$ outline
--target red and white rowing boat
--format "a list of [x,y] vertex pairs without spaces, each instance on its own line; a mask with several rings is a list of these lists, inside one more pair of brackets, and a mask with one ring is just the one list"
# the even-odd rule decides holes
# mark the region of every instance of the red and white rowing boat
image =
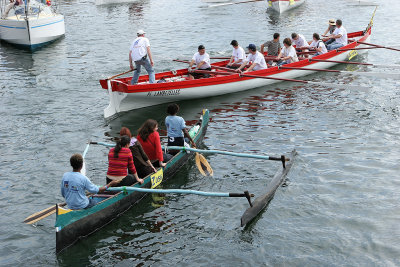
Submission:
[[282,13],[286,11],[290,10],[299,6],[305,2],[305,0],[268,0],[268,8],[270,8],[278,12],[278,13]]
[[[348,34],[349,44],[339,49],[330,51],[328,53],[317,56],[311,59],[305,59],[289,64],[283,66],[286,68],[272,67],[267,69],[255,71],[245,74],[252,74],[246,77],[238,73],[227,73],[226,70],[220,71],[218,67],[225,66],[228,62],[227,60],[218,62],[212,64],[215,68],[213,73],[210,78],[205,78],[193,80],[189,80],[187,69],[165,72],[156,74],[156,80],[163,82],[148,84],[148,75],[141,76],[137,85],[130,85],[131,77],[115,79],[107,79],[99,80],[102,88],[108,90],[110,100],[108,106],[104,111],[104,116],[106,120],[110,119],[119,113],[154,105],[171,102],[202,98],[232,93],[269,85],[286,79],[290,79],[311,74],[319,70],[325,70],[344,61],[350,60],[358,54],[367,50],[361,48],[366,46],[361,42],[368,42],[371,37],[372,18],[366,30]],[[254,75],[260,78],[248,77]]]

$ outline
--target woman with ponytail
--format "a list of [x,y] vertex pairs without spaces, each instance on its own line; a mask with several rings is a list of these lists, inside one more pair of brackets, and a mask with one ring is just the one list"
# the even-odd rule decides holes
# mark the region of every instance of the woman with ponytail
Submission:
[[[107,184],[113,181],[112,186],[130,186],[135,183],[135,180],[142,184],[144,180],[139,178],[136,171],[133,161],[132,153],[129,148],[130,142],[130,138],[124,134],[117,143],[115,147],[110,149],[108,156],[109,166],[108,164],[107,179]],[[128,168],[131,174],[127,173]]]

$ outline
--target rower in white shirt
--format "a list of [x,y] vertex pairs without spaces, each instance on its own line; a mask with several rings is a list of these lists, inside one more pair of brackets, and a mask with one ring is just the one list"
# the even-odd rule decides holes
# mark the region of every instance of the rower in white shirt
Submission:
[[292,46],[292,42],[290,38],[285,38],[283,42],[284,46],[284,47],[281,52],[278,56],[278,66],[285,65],[283,64],[288,64],[299,61],[297,55],[295,48]]
[[255,44],[249,44],[248,48],[249,52],[249,53],[247,57],[239,68],[236,69],[236,72],[242,72],[242,70],[249,62],[253,62],[252,63],[249,68],[248,67],[246,71],[243,72],[257,71],[258,70],[266,69],[268,68],[264,57],[261,53],[257,51]]
[[193,65],[196,65],[196,69],[201,70],[206,70],[211,71],[210,59],[209,55],[206,51],[204,45],[199,45],[198,48],[198,52],[195,53],[189,65],[188,71],[189,73],[189,79],[207,78],[211,76],[209,74],[199,73],[193,73],[193,68],[192,70]]
[[[232,40],[230,44],[234,47],[233,48],[232,55],[228,64],[227,65],[228,68],[236,68],[238,64],[241,65],[245,59],[246,57],[244,49],[238,44],[237,40]],[[236,66],[233,65],[237,64],[236,65]]]
[[312,56],[313,57],[323,54],[328,52],[326,47],[324,43],[320,38],[319,34],[318,33],[314,33],[313,36],[313,40],[309,46],[310,48],[314,48],[315,49],[317,53]]
[[305,38],[302,34],[292,33],[292,44],[296,45],[296,49],[299,53],[300,52],[307,49],[309,45]]
[[333,38],[336,40],[335,41],[327,46],[327,49],[330,50],[338,49],[339,48],[347,45],[348,43],[347,31],[346,30],[342,25],[342,22],[339,18],[336,22],[336,28],[333,34],[329,35],[329,38]]

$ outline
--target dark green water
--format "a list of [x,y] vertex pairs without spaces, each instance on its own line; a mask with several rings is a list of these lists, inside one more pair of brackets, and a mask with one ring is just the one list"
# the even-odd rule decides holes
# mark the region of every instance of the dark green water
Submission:
[[[0,266],[45,266],[50,265],[73,266],[193,265],[208,266],[270,265],[287,266],[400,266],[399,157],[399,81],[344,74],[317,74],[306,78],[324,82],[368,85],[369,90],[346,90],[288,83],[281,83],[236,94],[180,103],[182,116],[188,121],[196,120],[202,108],[211,109],[211,119],[203,148],[277,155],[297,149],[300,155],[288,177],[288,187],[279,188],[269,207],[249,229],[240,228],[240,217],[248,205],[244,199],[214,199],[195,196],[167,196],[162,200],[149,197],[119,219],[60,255],[55,255],[54,216],[47,218],[34,227],[21,223],[25,217],[62,200],[59,184],[63,173],[69,170],[69,157],[74,153],[83,152],[87,140],[108,142],[124,125],[136,130],[147,117],[163,121],[165,114],[165,105],[130,112],[108,124],[103,121],[103,110],[108,104],[107,93],[99,87],[98,79],[128,70],[128,50],[137,28],[144,28],[151,42],[157,71],[184,68],[183,64],[171,62],[173,58],[190,58],[199,44],[204,44],[211,55],[229,55],[229,42],[236,38],[244,47],[249,43],[261,44],[278,31],[283,38],[296,31],[310,38],[313,32],[323,33],[329,18],[341,18],[348,32],[363,30],[367,25],[375,7],[356,5],[357,1],[345,0],[330,1],[308,0],[302,7],[280,16],[267,12],[265,1],[210,9],[199,0],[143,0],[128,4],[95,7],[93,1],[65,1],[58,4],[66,19],[66,37],[34,53],[23,52],[2,43],[0,47],[0,210]],[[206,156],[214,170],[214,177],[204,177],[199,174],[192,160],[164,187],[227,192],[239,192],[247,189],[256,195],[261,193],[276,171],[277,163],[216,155]],[[398,44],[400,4],[395,0],[377,1],[380,5],[376,14],[372,42],[393,45]],[[107,165],[107,148],[92,146],[87,157],[88,175],[96,184],[103,184]],[[375,49],[356,60],[382,64],[399,64],[398,52]],[[363,67],[338,66],[336,69],[400,73],[400,70]]]

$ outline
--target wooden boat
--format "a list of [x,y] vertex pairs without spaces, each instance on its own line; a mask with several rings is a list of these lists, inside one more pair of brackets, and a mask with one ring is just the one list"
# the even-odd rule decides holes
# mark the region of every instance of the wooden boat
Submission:
[[296,150],[293,150],[289,158],[290,159],[286,164],[283,157],[283,163],[271,181],[267,184],[266,192],[262,195],[258,197],[252,202],[252,206],[247,209],[244,213],[241,218],[241,227],[245,226],[252,222],[262,210],[264,210],[272,199],[275,193],[279,186],[281,186],[290,170],[293,165],[295,157],[297,154]]
[[[146,196],[146,193],[130,191],[116,193],[107,191],[104,193],[93,196],[99,203],[92,208],[80,210],[70,210],[57,205],[56,220],[55,226],[56,228],[56,252],[58,253],[77,242],[80,239],[90,235],[120,216]],[[157,173],[147,176],[143,184],[141,185],[137,183],[133,185],[135,187],[148,188],[157,186],[173,176],[187,161],[190,157],[194,156],[194,153],[178,152],[167,164],[164,168],[160,168]],[[207,129],[209,118],[209,110],[203,110],[201,117],[197,124],[190,129],[189,133],[197,145],[202,141]]]
[[268,8],[273,10],[279,13],[283,13],[284,12],[295,8],[301,5],[306,1],[304,0],[268,0]]
[[10,1],[0,0],[0,9],[1,13],[0,24],[0,39],[19,47],[34,50],[61,37],[65,34],[64,16],[58,13],[50,4],[51,1],[48,1],[48,6],[39,1],[33,0],[26,0],[24,5],[22,0],[21,4],[10,9],[9,10],[8,2]]
[[[109,99],[109,104],[104,111],[104,116],[106,120],[111,119],[120,113],[149,106],[165,103],[220,95],[242,91],[268,85],[279,82],[276,78],[286,79],[290,79],[311,74],[316,71],[310,70],[303,70],[287,69],[276,67],[269,67],[271,68],[251,72],[252,75],[270,77],[270,79],[264,79],[248,77],[244,77],[237,73],[230,75],[219,75],[217,70],[210,78],[206,78],[194,80],[189,80],[187,68],[183,69],[160,73],[156,74],[156,79],[158,83],[148,84],[148,75],[140,76],[138,85],[130,85],[131,77],[108,80],[100,80],[101,87],[108,90]],[[348,45],[313,58],[323,60],[320,62],[304,59],[284,66],[286,67],[299,67],[313,69],[327,69],[340,63],[335,61],[339,61],[350,60],[358,54],[366,50],[354,50],[366,46],[358,42],[368,42],[371,37],[372,20],[366,30],[350,33],[348,35],[349,41]],[[224,66],[228,63],[228,60],[217,62],[212,64],[213,67]]]

